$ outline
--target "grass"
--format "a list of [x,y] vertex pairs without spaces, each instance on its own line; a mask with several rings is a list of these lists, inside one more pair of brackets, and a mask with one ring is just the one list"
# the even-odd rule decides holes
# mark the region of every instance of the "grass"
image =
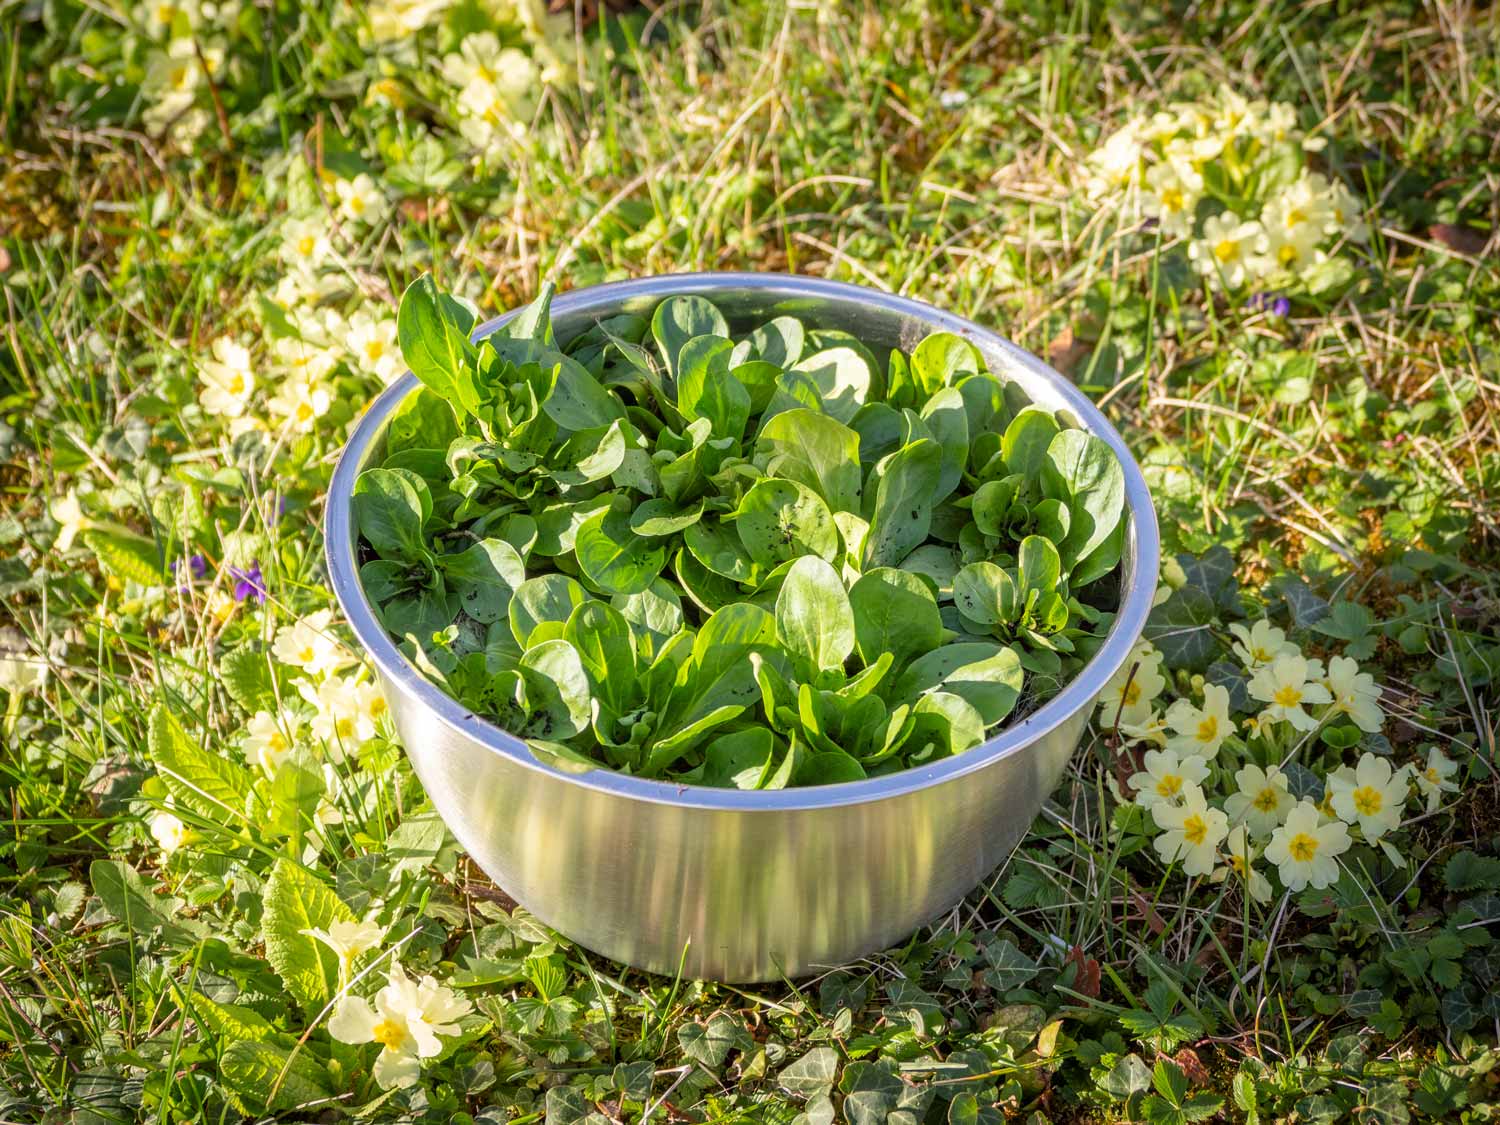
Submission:
[[[574,1122],[763,1121],[800,1125],[1115,1119],[1488,1120],[1495,1112],[1500,854],[1495,685],[1500,656],[1500,380],[1494,198],[1500,23],[1468,5],[1215,3],[1167,13],[1096,4],[672,5],[610,13],[557,42],[572,83],[547,89],[521,137],[475,165],[438,63],[457,31],[489,22],[480,5],[457,5],[419,38],[419,56],[360,43],[361,12],[267,2],[198,26],[200,47],[226,46],[195,137],[175,142],[144,122],[150,43],[119,6],[0,4],[0,288],[6,307],[0,357],[1,647],[51,665],[45,684],[8,694],[0,880],[0,1120],[86,1120],[376,1117]],[[904,946],[805,982],[753,989],[652,977],[589,956],[514,907],[442,834],[397,746],[377,737],[324,775],[316,762],[244,808],[185,798],[157,769],[172,752],[240,765],[246,717],[291,682],[264,657],[277,628],[330,602],[321,580],[321,496],[349,423],[378,382],[352,366],[332,373],[333,404],[306,436],[233,438],[197,404],[203,362],[220,336],[250,341],[269,395],[283,214],[332,216],[318,172],[369,170],[398,203],[387,222],[338,225],[324,306],[387,308],[424,268],[496,312],[538,289],[689,269],[765,269],[824,275],[915,296],[989,324],[1060,367],[1103,403],[1149,473],[1170,553],[1229,552],[1238,586],[1196,628],[1225,642],[1230,619],[1267,613],[1312,654],[1353,653],[1384,685],[1381,750],[1402,763],[1436,745],[1460,764],[1460,789],[1431,814],[1414,802],[1400,832],[1404,869],[1367,845],[1349,853],[1338,885],[1260,903],[1156,862],[1148,819],[1111,790],[1134,768],[1117,731],[1092,733],[1022,847],[991,881]],[[1339,285],[1295,293],[1285,318],[1206,288],[1171,244],[1082,193],[1083,159],[1133,112],[1214,94],[1222,85],[1289,104],[1329,141],[1315,159],[1368,205],[1372,235]],[[356,964],[381,975],[390,956],[461,987],[475,1012],[416,1087],[386,1094],[369,1081],[371,1053],[328,1036],[329,961],[298,988],[272,947],[274,870],[313,913],[330,896],[387,927],[382,953]],[[95,525],[62,550],[55,501],[77,489]],[[193,838],[165,855],[147,826],[169,798]],[[265,572],[266,605],[222,601],[251,558]],[[172,581],[165,565],[202,554],[203,578]],[[1168,695],[1194,691],[1185,669]]]

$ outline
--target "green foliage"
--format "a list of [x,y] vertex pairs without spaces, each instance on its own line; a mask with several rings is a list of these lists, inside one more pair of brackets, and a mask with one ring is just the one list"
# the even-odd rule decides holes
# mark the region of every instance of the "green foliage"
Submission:
[[[558,348],[548,317],[550,290],[477,349],[466,342],[473,318],[425,278],[408,289],[398,321],[415,373],[462,421],[445,448],[414,449],[405,436],[383,466],[365,469],[353,490],[354,519],[370,555],[360,575],[386,626],[455,697],[524,737],[549,760],[592,761],[645,776],[753,788],[849,781],[960,753],[978,743],[1023,701],[1034,705],[1083,664],[1111,620],[1109,594],[1071,593],[1110,574],[1121,557],[1124,471],[1109,445],[1030,406],[1010,422],[1013,389],[990,374],[970,344],[941,334],[915,346],[897,412],[878,396],[868,350],[854,342],[803,353],[818,333],[787,316],[733,339],[722,313],[700,296],[666,298],[649,321],[656,355],[638,339],[587,334]],[[649,594],[683,607],[666,635],[615,610]],[[947,552],[963,565],[945,590],[918,561],[924,551]],[[481,539],[500,514],[547,535]],[[641,381],[611,381],[612,357],[622,357]],[[1040,665],[1052,675],[1027,687],[1026,668]],[[554,514],[569,524],[552,536]]]

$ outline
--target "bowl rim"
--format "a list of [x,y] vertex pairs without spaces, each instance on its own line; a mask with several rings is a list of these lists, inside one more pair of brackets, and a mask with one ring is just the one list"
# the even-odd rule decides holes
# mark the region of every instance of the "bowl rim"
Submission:
[[[1124,470],[1131,574],[1113,625],[1095,656],[1053,697],[1037,710],[966,752],[926,765],[859,781],[777,790],[727,789],[628,776],[603,767],[572,772],[537,759],[521,739],[473,712],[429,680],[398,649],[378,620],[358,581],[351,493],[366,454],[398,404],[420,384],[409,370],[382,391],[355,424],[330,480],[324,518],[325,552],[330,584],[345,618],[382,679],[417,702],[452,731],[525,768],[542,772],[562,782],[605,794],[685,808],[742,812],[814,810],[879,802],[962,778],[1025,749],[1092,704],[1123,665],[1144,627],[1156,592],[1160,550],[1157,520],[1147,484],[1125,441],[1088,397],[1049,365],[995,332],[924,302],[853,284],[791,274],[719,271],[658,275],[582,288],[554,297],[553,316],[600,311],[628,300],[657,300],[687,291],[712,298],[715,291],[750,290],[788,299],[828,297],[857,302],[922,323],[930,331],[951,331],[1006,357],[1006,361],[1047,385],[1085,429],[1109,444]],[[477,342],[522,311],[516,309],[478,325],[472,335]]]

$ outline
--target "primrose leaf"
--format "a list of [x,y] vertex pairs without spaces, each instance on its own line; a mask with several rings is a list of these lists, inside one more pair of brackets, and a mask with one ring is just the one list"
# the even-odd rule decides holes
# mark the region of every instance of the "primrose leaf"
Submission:
[[397,320],[398,339],[404,360],[418,379],[444,400],[469,414],[476,413],[482,401],[475,379],[478,365],[478,350],[469,338],[474,318],[454,299],[438,291],[430,274],[424,274],[405,290],[399,306]]
[[834,512],[844,511],[858,514],[861,510],[862,472],[859,459],[860,435],[831,416],[805,408],[794,408],[776,415],[763,427],[757,440],[757,449],[768,458],[767,471],[772,475],[785,477],[805,485],[819,494]]
[[769,569],[805,554],[813,554],[832,562],[839,548],[839,533],[827,505],[810,489],[794,481],[781,478],[766,478],[757,482],[745,495],[735,515],[736,529],[743,545],[754,562]]
[[353,911],[325,884],[306,868],[286,858],[277,858],[262,892],[262,926],[267,960],[303,1010],[313,1016],[320,1012],[338,987],[339,960],[334,951],[305,931],[315,929],[327,931],[333,922],[355,922]]
[[931,590],[923,579],[910,572],[888,567],[881,567],[866,571],[848,591],[854,622],[856,647],[863,662],[872,666],[884,653],[889,653],[897,666],[904,665],[909,658],[936,648],[941,642],[943,627],[940,612]]
[[793,658],[813,672],[842,668],[855,645],[855,621],[848,594],[838,574],[828,562],[814,555],[797,558],[786,575],[776,601],[775,613],[777,638]]
[[460,553],[443,557],[441,563],[445,577],[452,586],[463,610],[477,621],[486,624],[501,620],[507,616],[512,595],[525,579],[524,565],[519,554],[511,544],[503,540],[490,538],[477,542]]
[[660,573],[666,562],[666,547],[657,539],[637,535],[631,528],[627,506],[617,503],[588,519],[579,529],[575,541],[574,553],[581,571],[596,586],[610,594],[623,595],[638,593],[647,589]]
[[826,412],[840,422],[847,423],[867,400],[871,389],[871,372],[865,357],[850,347],[834,347],[800,359],[792,370],[805,373],[810,376],[818,390]]
[[890,457],[880,478],[864,551],[865,567],[895,566],[926,539],[931,525],[932,511],[931,500],[941,475],[943,455],[940,445],[929,439],[922,439],[905,446]]
[[190,737],[175,717],[164,705],[158,704],[151,712],[148,725],[147,744],[150,756],[166,789],[176,804],[202,818],[222,824],[242,822],[245,799],[252,783],[248,771],[238,762]]
[[724,317],[709,300],[697,296],[687,295],[667,298],[656,307],[651,322],[651,332],[661,352],[668,371],[675,377],[678,373],[680,352],[687,341],[695,337],[708,336],[729,337],[729,329]]

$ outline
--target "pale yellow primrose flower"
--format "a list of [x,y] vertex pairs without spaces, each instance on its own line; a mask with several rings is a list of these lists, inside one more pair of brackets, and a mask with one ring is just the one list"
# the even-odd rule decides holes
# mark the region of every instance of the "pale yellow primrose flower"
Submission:
[[382,221],[389,209],[389,201],[371,176],[363,171],[350,180],[341,179],[335,182],[334,190],[339,202],[339,211],[344,218],[353,222],[373,224]]
[[182,820],[170,811],[158,810],[152,814],[148,821],[148,828],[158,846],[164,854],[169,856],[185,844],[189,837],[189,830]]
[[332,675],[316,685],[304,679],[297,684],[299,694],[317,710],[310,724],[314,735],[326,742],[335,760],[341,760],[346,749],[353,748],[374,737],[380,720],[386,714],[387,706],[378,688],[372,683],[358,681],[352,676],[344,677]]
[[1232,823],[1245,825],[1256,838],[1264,838],[1282,823],[1283,818],[1298,803],[1288,790],[1288,778],[1275,765],[1264,771],[1255,764],[1246,764],[1234,776],[1239,791],[1226,797],[1225,810]]
[[1426,766],[1414,772],[1414,780],[1419,790],[1426,798],[1426,812],[1435,812],[1441,803],[1443,793],[1457,792],[1460,786],[1451,779],[1458,771],[1460,766],[1436,747],[1430,747],[1428,754]]
[[1179,803],[1190,789],[1200,784],[1208,777],[1208,767],[1204,759],[1194,756],[1183,758],[1170,750],[1145,751],[1143,758],[1144,771],[1131,775],[1127,783],[1136,792],[1135,803],[1140,807],[1153,810],[1159,805]]
[[1319,890],[1330,886],[1338,880],[1339,868],[1336,857],[1346,851],[1353,844],[1346,826],[1340,821],[1322,822],[1316,805],[1309,800],[1302,800],[1290,811],[1284,824],[1275,830],[1265,851],[1266,859],[1277,865],[1280,878],[1288,890],[1295,892],[1310,886]]
[[1269,620],[1262,618],[1249,627],[1239,623],[1230,624],[1229,628],[1236,641],[1230,646],[1245,668],[1252,672],[1284,655],[1295,656],[1300,655],[1300,649],[1294,644],[1287,641],[1283,630],[1271,624]]
[[1153,166],[1146,174],[1147,189],[1142,198],[1142,211],[1146,215],[1157,219],[1164,234],[1182,237],[1191,237],[1195,210],[1202,195],[1203,182],[1200,173],[1186,162],[1166,160]]
[[1335,182],[1328,189],[1325,199],[1326,233],[1347,238],[1352,241],[1366,243],[1370,236],[1370,228],[1364,217],[1364,209],[1360,200],[1341,183]]
[[459,91],[457,105],[460,117],[460,131],[470,143],[481,149],[490,149],[501,135],[518,136],[534,108],[541,82],[541,75],[534,61],[525,53],[513,47],[503,47],[495,33],[485,31],[466,36],[457,52],[444,56],[443,74],[446,81]]
[[1366,841],[1372,842],[1399,826],[1409,789],[1406,770],[1394,771],[1387,760],[1365,752],[1354,771],[1344,767],[1330,775],[1327,780],[1331,807],[1341,820],[1350,824],[1358,824]]
[[1106,726],[1112,726],[1120,713],[1122,722],[1140,723],[1149,721],[1149,705],[1165,689],[1166,681],[1159,671],[1163,656],[1146,641],[1135,644],[1129,657],[1105,686],[1099,698],[1099,722]]
[[1268,704],[1261,716],[1263,721],[1269,719],[1289,722],[1296,730],[1307,732],[1317,728],[1319,722],[1304,709],[1306,705],[1330,703],[1333,697],[1319,681],[1322,669],[1301,656],[1280,656],[1270,665],[1259,668],[1250,679],[1248,689],[1252,697]]
[[295,434],[308,434],[316,427],[317,419],[326,414],[332,405],[332,398],[328,389],[311,379],[296,375],[289,375],[283,382],[277,393],[267,401],[266,408],[274,416],[281,419],[284,426]]
[[398,963],[391,966],[387,985],[378,992],[373,1005],[362,997],[347,995],[341,999],[327,1027],[332,1037],[348,1044],[380,1043],[383,1048],[372,1072],[376,1080],[383,1088],[412,1086],[419,1078],[422,1059],[435,1057],[443,1051],[439,1035],[456,1035],[461,1031],[457,1021],[472,1011],[470,1003],[429,975],[413,982]]
[[1230,212],[1205,219],[1202,237],[1189,245],[1189,257],[1201,275],[1220,281],[1228,289],[1240,288],[1251,275],[1256,246],[1264,232],[1259,221],[1245,221]]
[[346,344],[354,359],[356,368],[375,374],[385,386],[394,381],[405,369],[399,346],[396,320],[392,317],[376,317],[367,312],[359,311],[349,321]]
[[226,337],[220,337],[213,342],[211,351],[214,358],[203,363],[200,369],[202,388],[199,393],[199,402],[208,414],[231,419],[239,418],[245,411],[256,386],[250,352],[242,345]]
[[1383,724],[1383,712],[1380,704],[1381,690],[1370,673],[1360,672],[1357,662],[1350,658],[1335,655],[1330,661],[1324,682],[1332,694],[1334,712],[1348,715],[1360,729],[1368,733],[1378,732]]
[[0,689],[12,696],[19,696],[34,688],[38,688],[45,684],[49,674],[49,666],[45,661],[21,655],[7,654],[0,658]]
[[1224,812],[1208,806],[1202,789],[1197,784],[1189,784],[1181,805],[1160,802],[1152,806],[1151,814],[1161,831],[1152,843],[1165,863],[1181,860],[1186,875],[1197,876],[1210,874],[1214,867],[1218,846],[1228,833],[1227,817]]
[[332,249],[324,222],[320,218],[290,219],[282,227],[281,257],[291,270],[315,270],[331,255]]
[[274,776],[282,762],[291,751],[300,728],[300,720],[296,715],[285,713],[277,715],[267,711],[259,711],[249,720],[246,728],[245,755],[250,763],[257,766],[270,776]]
[[199,7],[196,3],[179,0],[149,0],[135,9],[142,20],[143,28],[147,36],[153,39],[172,39],[178,31],[190,32],[199,25],[200,19]]
[[376,43],[392,43],[409,37],[435,22],[439,14],[450,4],[451,0],[377,0],[365,7],[368,22],[368,38]]
[[1241,825],[1230,830],[1220,850],[1224,863],[1211,873],[1211,882],[1221,883],[1232,874],[1236,875],[1245,885],[1250,896],[1254,901],[1265,904],[1271,900],[1272,888],[1268,880],[1252,865],[1261,852],[1251,841],[1245,826]]
[[1167,742],[1168,748],[1184,756],[1194,755],[1207,759],[1214,758],[1223,742],[1235,729],[1230,713],[1230,698],[1227,688],[1216,684],[1204,684],[1204,704],[1200,708],[1184,698],[1177,700],[1167,709],[1166,724],[1176,733]]
[[53,500],[49,506],[49,512],[53,520],[60,525],[54,548],[57,552],[65,552],[70,549],[78,534],[93,526],[93,522],[84,514],[76,489],[70,489],[65,495]]
[[305,929],[300,932],[321,942],[334,951],[340,962],[340,980],[346,980],[351,963],[364,952],[378,947],[386,931],[373,921],[351,921],[335,920],[325,929],[317,928]]
[[1092,152],[1087,159],[1092,174],[1088,185],[1090,194],[1096,196],[1129,191],[1140,183],[1142,157],[1144,152],[1141,136],[1142,126],[1141,122],[1131,121],[1110,135],[1101,146]]
[[340,643],[329,633],[333,617],[332,609],[324,609],[301,618],[292,625],[280,627],[275,635],[271,652],[279,662],[298,668],[312,676],[319,677],[327,675],[350,661],[350,656]]
[[1156,713],[1147,702],[1128,709],[1121,713],[1118,730],[1127,739],[1133,742],[1149,742],[1158,746],[1165,746],[1167,742],[1166,729],[1167,725],[1166,716]]

